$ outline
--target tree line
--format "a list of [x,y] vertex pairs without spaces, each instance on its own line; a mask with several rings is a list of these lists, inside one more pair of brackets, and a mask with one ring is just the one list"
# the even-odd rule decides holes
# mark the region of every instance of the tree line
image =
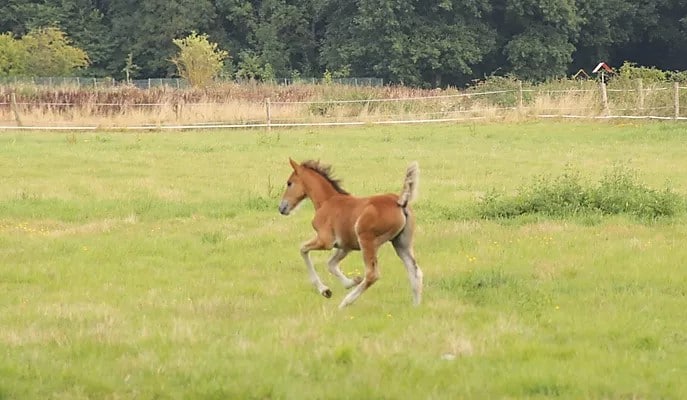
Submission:
[[[77,75],[99,77],[162,77],[176,75],[179,71],[173,60],[178,48],[174,42],[197,32],[207,36],[226,55],[222,74],[226,77],[258,79],[310,77],[326,74],[336,77],[378,77],[390,82],[426,87],[461,86],[490,75],[511,75],[523,80],[538,81],[569,75],[582,67],[588,71],[601,60],[617,67],[625,61],[667,70],[687,70],[687,3],[683,0],[658,0],[647,2],[616,0],[295,0],[4,0],[0,6],[0,61],[11,64],[17,57],[8,43],[22,41],[36,32],[64,32],[72,47],[85,51],[87,63],[75,65]],[[7,75],[39,71],[0,68],[0,74]]]

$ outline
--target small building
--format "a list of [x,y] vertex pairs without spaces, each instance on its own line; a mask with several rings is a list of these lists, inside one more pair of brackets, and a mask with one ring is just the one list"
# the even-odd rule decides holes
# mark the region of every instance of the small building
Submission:
[[615,71],[609,66],[604,62],[600,62],[593,70],[592,73],[596,74],[601,77],[600,78],[602,83],[605,83],[607,79],[607,75],[611,75],[615,74]]

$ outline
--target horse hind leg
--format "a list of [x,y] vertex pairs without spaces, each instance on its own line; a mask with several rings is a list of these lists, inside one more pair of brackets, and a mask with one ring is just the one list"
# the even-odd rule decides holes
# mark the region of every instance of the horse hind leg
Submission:
[[339,266],[340,262],[351,252],[349,250],[337,249],[328,261],[328,267],[331,274],[338,278],[346,289],[349,289],[358,284],[362,281],[362,278],[358,276],[353,279],[348,277],[340,270]]
[[412,247],[412,233],[404,231],[392,240],[392,244],[397,254],[404,264],[406,268],[408,275],[412,291],[414,304],[418,306],[421,302],[423,285],[423,274],[416,261]]
[[351,304],[367,289],[378,280],[379,276],[377,261],[377,253],[378,247],[374,243],[374,239],[368,240],[367,241],[362,238],[360,238],[361,245],[365,267],[365,275],[362,281],[348,293],[338,307],[343,308]]

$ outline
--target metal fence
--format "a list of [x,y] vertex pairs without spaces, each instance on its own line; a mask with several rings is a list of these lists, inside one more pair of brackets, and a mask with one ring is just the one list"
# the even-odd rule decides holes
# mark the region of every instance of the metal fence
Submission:
[[[29,86],[52,87],[97,88],[103,88],[129,85],[140,89],[165,88],[172,88],[181,89],[189,87],[188,81],[181,78],[153,78],[129,80],[116,80],[112,78],[72,77],[0,77],[0,86]],[[351,86],[383,86],[384,82],[382,78],[359,77],[335,78],[330,79],[318,78],[274,78],[271,83],[281,85],[310,84],[323,84],[330,83]],[[238,80],[218,80],[217,82],[247,83],[247,80],[236,79]]]

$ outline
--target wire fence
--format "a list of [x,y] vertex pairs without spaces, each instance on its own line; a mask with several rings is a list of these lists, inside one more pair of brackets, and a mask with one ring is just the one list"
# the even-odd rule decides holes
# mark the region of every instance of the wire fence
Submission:
[[257,100],[227,99],[199,99],[192,101],[173,95],[148,101],[123,96],[104,101],[96,97],[81,96],[71,100],[24,98],[13,92],[0,95],[0,129],[62,129],[85,130],[108,129],[203,129],[226,128],[265,128],[282,127],[429,123],[485,120],[536,118],[638,119],[687,121],[687,87],[677,83],[644,85],[639,81],[625,87],[608,87],[605,83],[585,82],[566,87],[524,86],[520,81],[500,90],[491,90],[487,87],[477,87],[466,91],[440,92],[409,97],[382,97],[272,101],[269,97]]
[[[178,78],[157,78],[118,80],[111,78],[79,77],[0,77],[0,85],[14,87],[30,86],[58,88],[62,87],[91,89],[92,88],[110,88],[118,86],[130,86],[141,89],[165,88],[180,89],[191,87],[186,79]],[[310,84],[324,84],[328,83],[359,87],[382,87],[385,81],[381,78],[359,77],[337,78],[316,78],[300,77],[298,78],[275,78],[267,82],[272,84],[283,85]],[[245,84],[251,81],[246,79],[227,80],[217,79],[218,84],[230,82],[240,84]]]

